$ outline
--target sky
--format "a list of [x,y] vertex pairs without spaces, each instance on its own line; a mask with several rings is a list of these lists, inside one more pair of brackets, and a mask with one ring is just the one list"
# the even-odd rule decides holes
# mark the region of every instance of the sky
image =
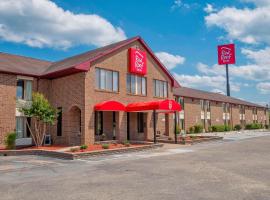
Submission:
[[144,39],[164,65],[168,68],[181,85],[198,89],[221,93],[226,93],[225,67],[217,64],[217,45],[231,43],[236,43],[236,65],[229,65],[231,92],[232,96],[265,105],[270,103],[270,0],[167,0],[138,0],[134,1],[120,0],[109,1],[104,0],[0,0],[0,51],[53,61],[58,60],[131,37],[139,35]]

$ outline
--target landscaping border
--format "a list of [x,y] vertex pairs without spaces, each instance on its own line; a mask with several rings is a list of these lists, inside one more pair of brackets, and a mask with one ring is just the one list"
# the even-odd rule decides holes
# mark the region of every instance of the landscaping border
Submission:
[[94,156],[110,155],[112,154],[125,153],[142,151],[151,149],[155,149],[163,146],[164,145],[159,143],[157,144],[146,144],[142,146],[135,147],[131,147],[116,149],[110,149],[94,151],[86,152],[78,152],[74,153],[68,152],[62,152],[49,150],[35,149],[15,150],[0,150],[0,156],[13,156],[30,155],[34,155],[50,157],[57,158],[61,159],[72,160],[89,157]]
[[[224,138],[220,136],[205,136],[205,138],[201,138],[195,139],[187,140],[186,139],[185,144],[181,143],[183,142],[178,138],[178,143],[176,144],[181,144],[183,145],[188,144],[194,144],[208,141],[221,140]],[[158,142],[163,143],[168,143],[175,144],[175,141],[174,140],[170,140],[158,139]],[[199,136],[201,137],[201,135],[197,135]]]

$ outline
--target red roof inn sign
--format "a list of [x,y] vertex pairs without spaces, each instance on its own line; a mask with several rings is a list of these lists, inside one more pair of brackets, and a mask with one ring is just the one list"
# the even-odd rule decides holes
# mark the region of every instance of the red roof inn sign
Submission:
[[222,45],[218,46],[218,64],[221,65],[231,64],[235,64],[235,45],[233,44],[225,44],[227,45]]
[[147,72],[147,65],[146,60],[147,62],[146,56],[146,52],[140,50],[135,48],[130,48],[129,51],[130,56],[130,60],[129,69],[130,73],[132,73],[140,75],[145,75]]

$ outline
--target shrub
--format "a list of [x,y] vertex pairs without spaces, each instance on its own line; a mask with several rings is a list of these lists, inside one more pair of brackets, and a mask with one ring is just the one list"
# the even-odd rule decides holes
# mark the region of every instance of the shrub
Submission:
[[231,127],[228,125],[224,125],[224,131],[231,131]]
[[241,125],[238,124],[234,126],[234,130],[239,131],[242,129]]
[[227,125],[215,125],[211,126],[212,133],[213,132],[220,132],[231,131],[231,127]]
[[102,148],[105,149],[109,149],[109,144],[102,144]]
[[5,142],[4,140],[7,149],[14,149],[15,147],[16,134],[15,132],[12,132],[8,133],[8,134],[5,139]]
[[247,124],[245,127],[245,129],[250,130],[258,129],[262,128],[262,125],[257,123],[253,123],[251,124]]
[[194,127],[193,126],[189,128],[189,133],[192,133],[190,134],[194,133]]
[[201,125],[195,125],[194,128],[194,133],[202,133],[203,131],[203,126]]
[[269,129],[269,125],[266,124],[264,128],[267,129]]
[[123,143],[124,146],[129,147],[130,146],[130,142],[127,140],[126,139]]
[[71,152],[75,152],[79,151],[79,148],[75,147],[74,147],[70,149]]
[[80,148],[80,150],[84,150],[88,148],[88,146],[86,145],[81,145]]
[[181,131],[180,127],[178,126],[180,125],[176,125],[176,134],[179,135]]

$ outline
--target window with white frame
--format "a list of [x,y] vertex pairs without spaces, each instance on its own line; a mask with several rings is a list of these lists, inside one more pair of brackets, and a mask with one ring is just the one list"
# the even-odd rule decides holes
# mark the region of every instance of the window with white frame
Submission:
[[17,82],[16,97],[17,101],[19,99],[29,101],[33,100],[32,99],[32,80],[30,80],[18,79]]
[[158,80],[154,79],[153,82],[154,88],[153,92],[155,93],[153,94],[156,98],[157,97],[167,98],[168,96],[168,83],[165,81]]
[[[30,128],[31,124],[31,118],[23,117],[16,117],[16,136],[18,139],[21,138],[29,138],[30,136],[30,131],[28,127],[29,126]],[[28,122],[28,126],[27,124]]]
[[131,94],[140,95],[146,96],[146,78],[142,76],[135,75],[129,74],[127,74],[126,85],[127,89],[127,93]]
[[96,89],[101,90],[114,92],[118,92],[119,90],[119,72],[115,71],[102,69],[100,68],[96,68],[96,73],[95,77],[96,85]]

